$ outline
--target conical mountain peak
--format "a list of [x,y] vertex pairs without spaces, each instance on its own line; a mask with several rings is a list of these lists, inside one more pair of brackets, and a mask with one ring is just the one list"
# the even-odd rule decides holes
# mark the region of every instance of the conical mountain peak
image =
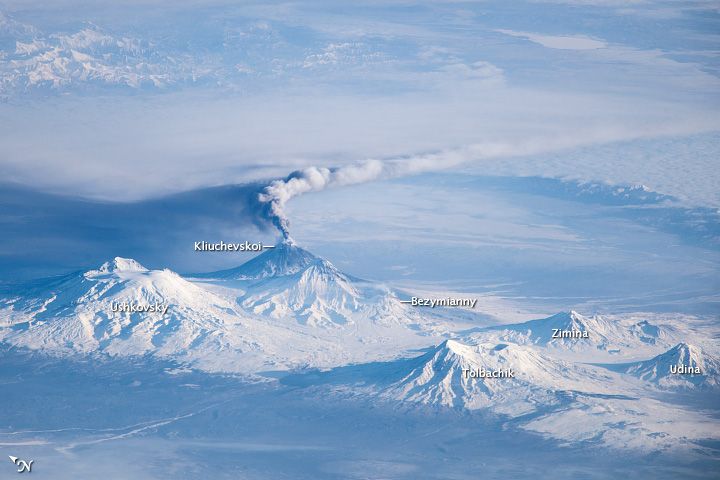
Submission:
[[473,349],[472,347],[455,340],[448,339],[441,343],[436,349],[437,352],[444,352],[451,353],[458,356],[463,357],[469,357],[473,355]]
[[292,238],[286,238],[272,247],[238,267],[203,275],[217,278],[243,280],[258,280],[273,277],[278,277],[290,275],[300,272],[315,264],[319,264],[324,262],[321,258],[298,246]]
[[113,260],[103,263],[96,272],[103,273],[126,272],[144,272],[149,270],[134,259],[119,257],[115,257]]
[[548,318],[551,320],[547,323],[552,323],[554,327],[566,329],[576,329],[583,330],[587,328],[588,324],[588,318],[571,309],[569,312],[561,312]]
[[699,347],[682,342],[678,344],[660,356],[675,364],[683,364],[693,366],[702,365],[703,361],[703,352]]
[[625,372],[644,380],[654,382],[664,387],[689,387],[696,386],[717,387],[720,383],[720,359],[704,351],[700,347],[685,343],[679,343],[668,350],[648,360],[629,364]]

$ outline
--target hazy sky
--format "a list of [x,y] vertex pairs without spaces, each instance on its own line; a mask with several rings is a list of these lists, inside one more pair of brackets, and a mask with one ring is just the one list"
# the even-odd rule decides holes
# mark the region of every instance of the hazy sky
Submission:
[[[720,14],[714,2],[363,2],[340,5],[335,2],[241,3],[187,1],[83,2],[3,1],[0,6],[0,178],[51,191],[115,200],[147,198],[189,189],[280,176],[304,165],[337,165],[372,158],[396,158],[438,151],[437,168],[446,167],[442,154],[503,144],[504,155],[546,153],[639,138],[676,138],[720,129],[718,63]],[[582,173],[586,165],[594,180],[617,180],[617,170],[602,170],[595,159],[578,159],[570,170]],[[526,160],[504,161],[518,172],[526,170]],[[468,163],[488,164],[494,159],[468,156]],[[703,165],[691,170],[717,176]]]

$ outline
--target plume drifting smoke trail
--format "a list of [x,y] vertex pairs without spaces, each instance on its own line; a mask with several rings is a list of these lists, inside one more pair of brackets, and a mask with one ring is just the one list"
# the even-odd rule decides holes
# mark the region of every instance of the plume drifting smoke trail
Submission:
[[284,207],[289,200],[304,193],[323,190],[330,187],[363,183],[375,180],[383,176],[386,165],[380,160],[369,160],[363,163],[335,168],[311,167],[296,171],[283,180],[276,180],[266,187],[259,196],[259,202],[269,205],[266,213],[272,222],[280,231],[285,239],[289,239],[289,221],[284,211]]
[[360,163],[332,168],[320,167],[310,167],[293,172],[286,178],[273,181],[263,189],[258,198],[261,204],[266,205],[262,214],[277,227],[285,239],[289,239],[289,221],[285,212],[285,206],[289,200],[304,193],[320,191],[329,188],[364,183],[382,179],[383,180],[449,168],[469,161],[504,156],[530,154],[547,148],[547,141],[542,145],[535,142],[527,142],[522,145],[515,144],[493,143],[478,144],[459,149],[410,157],[384,160],[368,160]]

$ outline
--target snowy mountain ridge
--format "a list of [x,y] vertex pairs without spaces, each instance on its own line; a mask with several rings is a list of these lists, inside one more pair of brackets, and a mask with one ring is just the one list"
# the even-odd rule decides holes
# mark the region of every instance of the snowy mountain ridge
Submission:
[[[574,365],[550,356],[532,347],[509,344],[486,344],[468,345],[455,340],[446,340],[419,357],[374,364],[358,370],[361,374],[350,376],[370,394],[388,400],[433,407],[472,410],[486,410],[512,417],[518,417],[567,403],[569,392],[586,392],[593,395],[609,394],[612,390],[608,388],[619,376],[599,368],[582,365]],[[331,371],[326,374],[330,383],[336,383],[333,377],[344,378],[344,368],[336,372]]]
[[[436,326],[436,320],[399,303],[391,289],[348,276],[326,261],[287,241],[234,269],[187,279],[169,270],[150,270],[135,260],[118,257],[88,271],[37,281],[0,300],[0,342],[42,351],[58,356],[101,353],[110,356],[159,356],[210,372],[235,372],[251,375],[266,371],[295,371],[287,377],[302,377],[305,386],[321,389],[334,384],[333,391],[409,407],[485,412],[515,421],[523,428],[560,439],[575,435],[589,440],[600,431],[609,438],[602,443],[615,445],[614,437],[636,440],[637,435],[622,427],[623,422],[638,423],[651,414],[663,420],[646,428],[644,445],[663,450],[681,441],[667,425],[673,425],[674,407],[657,401],[636,402],[656,385],[662,388],[716,387],[720,370],[716,357],[702,348],[683,343],[649,360],[607,368],[582,363],[578,358],[592,351],[636,350],[641,346],[654,352],[678,335],[678,330],[646,320],[620,323],[603,316],[586,317],[572,310],[529,322],[476,329],[471,334],[453,333],[451,324]],[[599,424],[564,425],[578,412],[590,412]],[[702,368],[703,375],[676,375],[669,369],[674,365]],[[131,306],[163,305],[163,309],[132,310]],[[588,334],[553,338],[557,331]],[[703,424],[708,419],[698,412],[693,421]],[[412,349],[425,349],[425,354],[411,356]],[[566,350],[577,355],[572,359],[561,356]]]
[[715,388],[720,387],[720,359],[708,353],[704,352],[702,348],[685,343],[681,343],[651,359],[631,364],[624,369],[625,373],[656,384],[663,388],[691,388],[696,387]]
[[237,299],[238,304],[249,313],[281,320],[294,319],[298,324],[327,328],[353,324],[363,320],[388,323],[389,317],[386,313],[391,311],[395,322],[413,324],[421,322],[418,314],[400,303],[394,292],[383,286],[348,276],[337,269],[332,263],[305,250],[290,239],[286,239],[275,246],[236,268],[198,275],[196,277],[222,284],[237,285],[243,292]]
[[[394,298],[382,295],[362,297],[375,286],[369,285],[360,292],[352,281],[328,262],[316,257],[304,270],[282,276],[261,278],[254,283],[256,290],[241,294],[240,300],[234,295],[242,290],[224,289],[220,295],[203,281],[190,281],[169,270],[149,270],[135,260],[117,257],[96,268],[59,277],[35,281],[0,299],[0,341],[60,355],[99,353],[128,356],[148,354],[171,358],[210,371],[231,371],[253,374],[260,370],[297,368],[302,365],[327,367],[348,362],[387,357],[398,349],[423,347],[433,340],[399,319],[421,321],[419,317],[412,318]],[[334,329],[352,327],[339,338]],[[309,252],[301,251],[300,258],[311,258]],[[287,262],[287,272],[299,263]]]
[[[0,309],[0,340],[11,344],[63,355],[76,353],[85,354],[97,352],[120,356],[150,354],[190,363],[212,371],[226,369],[233,356],[231,352],[245,352],[249,368],[252,356],[282,361],[281,346],[287,339],[288,333],[277,327],[266,325],[246,316],[232,303],[184,279],[170,270],[149,270],[134,260],[117,257],[95,269],[37,283],[28,298],[14,297],[4,300]],[[123,310],[122,306],[145,307],[144,311]],[[162,305],[162,309],[148,308]]]
[[612,320],[600,315],[586,316],[572,310],[568,312],[561,312],[546,318],[519,323],[493,326],[482,329],[470,336],[473,341],[500,341],[516,343],[522,345],[534,345],[560,352],[582,353],[588,355],[616,355],[628,352],[649,351],[658,347],[668,347],[681,339],[682,334],[677,328],[665,325],[661,326],[655,325],[645,320],[629,325]]

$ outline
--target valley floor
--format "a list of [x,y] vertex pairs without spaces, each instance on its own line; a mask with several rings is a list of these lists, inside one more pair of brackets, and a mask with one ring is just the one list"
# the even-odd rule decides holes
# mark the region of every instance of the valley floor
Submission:
[[[136,479],[205,478],[259,479],[272,478],[315,479],[332,478],[445,479],[506,478],[589,479],[612,478],[713,478],[720,467],[720,449],[709,444],[704,455],[667,452],[646,455],[620,450],[608,450],[591,441],[564,445],[515,428],[512,424],[482,413],[443,409],[419,409],[349,398],[344,399],[273,382],[247,383],[238,378],[184,370],[168,363],[151,360],[56,359],[19,349],[3,349],[0,360],[0,382],[3,386],[3,408],[0,418],[0,444],[3,451],[24,459],[34,459],[33,478],[69,479],[74,478]],[[12,472],[13,464],[0,461],[0,471]]]

